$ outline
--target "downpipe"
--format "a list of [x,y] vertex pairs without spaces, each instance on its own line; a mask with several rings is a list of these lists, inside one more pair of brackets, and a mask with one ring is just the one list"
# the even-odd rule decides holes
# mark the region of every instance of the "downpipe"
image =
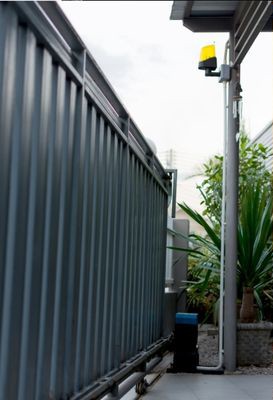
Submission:
[[[227,98],[227,83],[225,80],[223,83],[223,92],[224,114],[224,134],[223,157],[222,187],[221,221],[221,243],[220,266],[220,283],[219,316],[219,333],[218,356],[218,364],[215,366],[197,366],[197,371],[204,373],[213,374],[220,374],[224,373],[224,350],[223,346],[224,330],[224,284],[225,262],[225,239],[226,217],[226,163],[227,141],[227,131],[228,133],[227,118],[228,107]],[[225,46],[224,59],[223,63],[226,64],[227,62],[227,54],[229,47],[229,41],[227,41]]]

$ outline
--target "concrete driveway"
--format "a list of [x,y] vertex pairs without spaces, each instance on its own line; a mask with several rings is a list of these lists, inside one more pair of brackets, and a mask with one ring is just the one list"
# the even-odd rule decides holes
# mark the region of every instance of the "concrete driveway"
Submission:
[[272,400],[272,393],[273,377],[270,375],[214,375],[192,374],[164,374],[161,378],[150,387],[146,395],[142,397],[145,400],[153,399],[160,400]]

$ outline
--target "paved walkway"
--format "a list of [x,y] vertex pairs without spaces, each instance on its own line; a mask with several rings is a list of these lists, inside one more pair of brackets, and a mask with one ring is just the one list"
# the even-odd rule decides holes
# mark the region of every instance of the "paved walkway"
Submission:
[[214,375],[192,374],[165,374],[149,388],[147,394],[141,398],[144,400],[154,399],[159,400],[273,400],[272,393],[273,377],[269,375]]

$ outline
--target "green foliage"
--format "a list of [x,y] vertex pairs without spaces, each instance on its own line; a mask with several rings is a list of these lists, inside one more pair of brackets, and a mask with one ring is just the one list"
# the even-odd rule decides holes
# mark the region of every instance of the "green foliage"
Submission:
[[[272,287],[273,279],[273,251],[271,239],[273,227],[273,204],[271,192],[268,188],[261,186],[261,182],[257,182],[256,184],[249,187],[242,196],[242,204],[238,227],[238,254],[237,277],[239,291],[241,292],[244,286],[253,288],[257,303],[261,311],[263,311],[262,297],[263,293],[268,293]],[[178,205],[183,211],[202,226],[206,233],[206,237],[196,234],[189,235],[189,240],[191,244],[190,248],[181,250],[186,251],[195,259],[195,263],[190,272],[191,276],[191,280],[186,282],[187,290],[189,297],[189,303],[197,305],[198,304],[206,304],[209,299],[210,305],[207,309],[208,314],[213,311],[213,304],[217,301],[219,293],[219,279],[221,238],[199,213],[193,210],[184,203]]]
[[209,219],[213,225],[220,226],[221,210],[222,186],[223,162],[223,156],[216,155],[208,160],[203,166],[204,168],[203,174],[205,178],[201,184],[202,185],[197,186],[202,196],[202,200],[201,202],[205,207],[203,215]]
[[[272,216],[272,175],[265,169],[265,161],[270,155],[270,150],[260,144],[251,145],[248,136],[244,132],[240,134],[239,152],[240,157],[239,172],[239,213],[238,236],[238,261],[237,270],[238,290],[240,294],[243,286],[253,287],[259,310],[263,311],[264,299],[272,305],[272,286],[273,278],[272,267],[273,263],[272,242],[272,231],[273,227]],[[194,234],[189,235],[190,249],[182,249],[191,255],[188,281],[184,283],[187,288],[189,305],[201,305],[205,307],[208,314],[213,312],[213,306],[217,304],[219,293],[220,250],[221,244],[220,231],[223,157],[217,155],[208,160],[204,165],[204,180],[198,188],[202,195],[202,203],[206,206],[202,216],[184,203],[179,205],[183,211],[204,228],[205,236]]]
[[273,210],[272,191],[264,186],[260,182],[247,188],[243,197],[241,207],[238,230],[238,262],[237,271],[239,288],[246,287],[253,288],[255,297],[258,305],[261,310],[263,309],[262,299],[262,295],[266,289],[271,289],[273,280],[273,250],[271,241],[273,228]]
[[[244,131],[240,133],[239,146],[239,206],[242,202],[242,196],[247,188],[255,183],[259,183],[263,187],[270,188],[272,176],[265,168],[265,161],[270,155],[270,149],[260,144],[251,144],[250,140]],[[215,229],[219,229],[221,214],[222,183],[223,165],[223,156],[216,155],[209,159],[203,166],[204,181],[198,187],[203,199],[201,204],[204,204],[205,208],[203,215],[207,217],[212,223]]]
[[239,205],[242,205],[242,198],[246,189],[251,185],[259,184],[262,191],[264,187],[267,190],[271,190],[272,178],[272,174],[265,167],[265,163],[266,159],[268,159],[272,152],[269,148],[257,143],[253,144],[250,143],[250,139],[248,137],[245,133],[241,133],[240,137],[239,150],[239,161],[240,159],[239,168]]

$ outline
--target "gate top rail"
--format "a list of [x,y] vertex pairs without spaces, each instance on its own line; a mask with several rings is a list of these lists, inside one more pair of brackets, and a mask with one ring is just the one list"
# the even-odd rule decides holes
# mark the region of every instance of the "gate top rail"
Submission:
[[66,68],[71,77],[78,85],[85,84],[87,89],[91,90],[92,94],[97,100],[100,106],[108,116],[111,123],[138,155],[150,168],[154,175],[164,181],[169,181],[169,177],[158,159],[144,137],[140,130],[119,98],[112,86],[87,48],[60,7],[56,2],[38,1],[40,2],[15,2],[18,13],[25,18],[35,31],[41,43],[49,47],[56,57]]

